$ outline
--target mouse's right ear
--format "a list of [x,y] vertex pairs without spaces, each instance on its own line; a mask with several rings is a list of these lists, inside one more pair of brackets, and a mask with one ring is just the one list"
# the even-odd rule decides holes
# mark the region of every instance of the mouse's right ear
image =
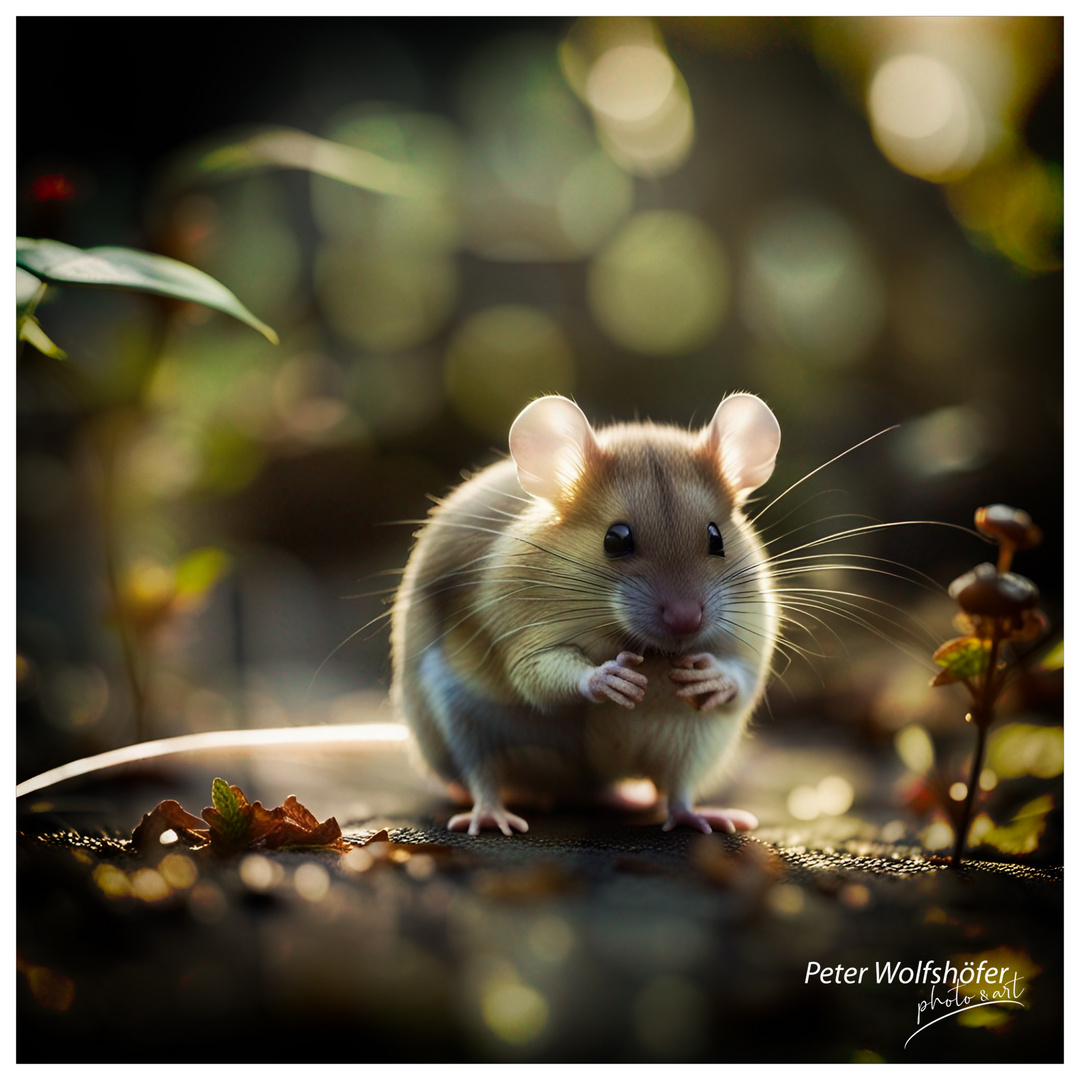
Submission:
[[518,416],[511,427],[509,435],[510,452],[517,467],[519,483],[526,492],[555,503],[565,496],[585,469],[587,461],[597,450],[594,433],[586,417],[575,403],[561,396],[555,395],[533,400]]

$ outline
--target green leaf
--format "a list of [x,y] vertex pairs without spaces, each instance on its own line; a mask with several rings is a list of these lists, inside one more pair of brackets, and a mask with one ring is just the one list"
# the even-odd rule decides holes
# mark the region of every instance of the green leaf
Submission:
[[229,559],[225,553],[216,548],[202,548],[190,553],[183,558],[176,570],[175,586],[177,595],[184,597],[197,597],[209,590],[222,576],[229,567]]
[[53,342],[44,332],[34,316],[26,315],[21,321],[19,327],[19,339],[26,341],[43,354],[58,360],[67,360],[67,354]]
[[32,307],[44,286],[43,282],[37,277],[18,266],[16,266],[16,306],[17,314],[21,315]]
[[1043,671],[1053,671],[1062,669],[1064,664],[1063,651],[1063,638],[1057,644],[1050,648],[1038,663],[1038,670]]
[[1053,799],[1050,794],[1040,796],[1021,807],[1007,825],[996,825],[989,829],[982,835],[981,842],[992,846],[1003,853],[1013,855],[1029,854],[1038,848],[1040,840],[1046,829],[1047,817],[1053,808]]
[[240,800],[229,784],[221,778],[215,778],[212,785],[212,798],[213,806],[221,816],[225,834],[231,843],[241,844],[247,836],[249,823],[242,811]]
[[222,311],[256,329],[276,345],[278,341],[276,332],[258,319],[224,286],[209,275],[187,264],[162,256],[120,247],[100,247],[83,250],[55,241],[17,238],[17,265],[50,284],[98,287],[140,291],[197,303]]
[[933,681],[932,685],[942,685],[962,680],[976,678],[988,668],[990,643],[972,635],[950,640],[938,648],[933,655],[933,661],[945,669]]
[[424,183],[411,166],[389,160],[369,151],[313,136],[304,132],[290,129],[275,129],[255,133],[244,140],[216,148],[203,156],[197,166],[200,172],[230,174],[270,167],[302,169],[381,194],[416,195],[425,193]]

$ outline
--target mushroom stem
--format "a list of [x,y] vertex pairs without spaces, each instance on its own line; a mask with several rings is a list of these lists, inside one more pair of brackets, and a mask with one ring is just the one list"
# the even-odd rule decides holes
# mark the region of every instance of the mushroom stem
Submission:
[[997,569],[999,573],[1006,573],[1010,570],[1013,557],[1017,549],[1015,545],[1002,537],[999,542],[999,553],[997,563]]

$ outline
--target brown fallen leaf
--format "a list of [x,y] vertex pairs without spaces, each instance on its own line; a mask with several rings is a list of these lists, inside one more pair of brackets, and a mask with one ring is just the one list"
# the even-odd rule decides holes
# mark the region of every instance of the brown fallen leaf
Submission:
[[210,828],[211,842],[224,851],[255,847],[268,850],[323,848],[344,852],[349,850],[349,842],[344,839],[336,819],[332,817],[321,823],[291,794],[281,806],[267,809],[258,801],[249,804],[240,788],[215,779],[212,794],[215,805],[204,809],[202,815]]
[[207,848],[215,854],[229,854],[248,849],[277,850],[319,849],[347,852],[352,844],[343,837],[335,817],[321,822],[291,794],[280,807],[266,808],[258,801],[250,804],[241,789],[218,778],[212,785],[213,806],[204,809],[201,819],[186,812],[176,800],[164,800],[144,816],[132,834],[133,846],[143,855],[160,846],[160,837],[168,830],[175,832],[179,842],[193,848]]
[[190,847],[199,847],[207,844],[211,836],[203,820],[185,811],[177,801],[169,799],[161,802],[151,811],[143,816],[139,824],[132,832],[132,844],[141,854],[145,854],[157,847],[161,847],[160,840],[161,835],[170,830],[175,833],[178,842]]
[[314,815],[296,799],[295,795],[289,795],[282,806],[268,812],[275,816],[276,820],[263,839],[263,846],[272,849],[307,848],[311,847],[328,848],[342,852],[349,850],[350,844],[343,837],[336,818],[332,817],[320,823]]

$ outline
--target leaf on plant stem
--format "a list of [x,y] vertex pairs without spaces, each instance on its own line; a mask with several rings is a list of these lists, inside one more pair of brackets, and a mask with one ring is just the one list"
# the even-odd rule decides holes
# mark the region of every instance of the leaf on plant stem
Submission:
[[933,660],[945,669],[935,677],[931,685],[938,686],[977,677],[986,670],[989,662],[990,643],[979,638],[970,636],[950,640],[938,648],[933,655]]
[[41,353],[54,359],[64,360],[68,358],[66,352],[60,348],[47,336],[34,316],[28,314],[22,318],[19,333],[20,340],[25,340]]
[[17,238],[17,265],[50,284],[98,287],[140,291],[201,304],[228,314],[257,330],[274,343],[279,342],[276,333],[248,310],[231,291],[211,276],[189,265],[167,257],[121,247],[100,247],[84,250],[55,241]]

